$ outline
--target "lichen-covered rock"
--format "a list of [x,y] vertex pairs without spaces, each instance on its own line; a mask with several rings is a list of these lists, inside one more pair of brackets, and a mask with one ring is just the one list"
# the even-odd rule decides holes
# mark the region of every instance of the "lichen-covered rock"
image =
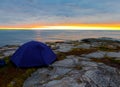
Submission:
[[[48,43],[48,47],[49,45],[53,50],[56,53],[64,53],[65,57],[65,59],[54,62],[54,63],[47,67],[40,68],[36,71],[29,77],[24,81],[23,86],[24,87],[120,87],[120,69],[116,66],[119,66],[119,61],[115,66],[116,61],[119,60],[120,58],[120,51],[119,53],[120,42],[119,40],[108,38],[90,38],[92,39],[87,39],[81,40],[84,42],[76,41],[71,41],[52,43]],[[19,46],[5,46],[0,48],[0,58],[12,55],[17,48]],[[91,49],[95,49],[95,51],[91,51],[93,52],[88,54],[85,52],[79,55],[67,54],[68,53],[75,48],[88,50]],[[114,65],[105,63],[106,61],[105,59],[104,62],[102,62],[100,61],[101,57],[103,59],[107,58],[110,59],[108,58],[118,59],[114,61],[115,60],[111,60],[110,63],[113,61]],[[106,48],[110,48],[111,50],[110,52],[109,49],[105,50],[103,49],[104,47]],[[103,46],[102,51],[99,50],[101,50],[100,47]],[[82,51],[78,52],[77,50],[78,54]],[[95,61],[92,60],[95,59]]]
[[[80,87],[80,84],[78,83],[77,82],[74,78],[66,77],[63,78],[59,80],[55,80],[51,81],[46,84],[43,85],[43,87]],[[82,85],[83,85],[83,84],[82,83]]]
[[[118,68],[109,66],[104,64],[105,63],[95,62],[90,59],[93,58],[102,58],[109,57],[120,58],[120,52],[113,52],[101,51],[97,51],[92,53],[87,54],[83,54],[79,56],[73,55],[68,55],[67,54],[66,59],[58,61],[57,61],[47,68],[42,69],[38,69],[35,73],[24,82],[23,87],[119,87],[120,85],[120,71]],[[56,51],[61,52],[69,52],[71,49],[76,48],[88,49],[95,48],[99,48],[99,46],[103,45],[104,42],[107,41],[107,43],[112,41],[113,42],[115,42],[114,45],[111,45],[112,43],[108,46],[109,45],[105,44],[109,47],[110,46],[111,48],[118,47],[119,42],[118,42],[115,40],[108,38],[103,38],[99,39],[90,39],[84,40],[88,43],[84,43],[80,44],[77,42],[77,45],[73,45],[75,44],[70,42],[64,43],[59,44],[55,45],[59,47]]]
[[[59,61],[58,61],[53,64],[48,68],[42,69],[40,69],[34,73],[34,74],[25,81],[23,87],[119,87],[120,85],[120,71],[119,69],[108,66],[102,63],[97,63],[90,60],[86,60],[86,58],[84,57],[76,57],[75,59],[75,56],[68,56],[67,59],[66,59]],[[82,68],[77,68],[80,67]]]
[[47,68],[43,68],[36,71],[36,72],[31,75],[32,76],[28,78],[24,83],[24,87],[39,87],[43,85],[41,84],[43,84],[49,80],[48,78],[49,76],[49,70]]
[[[97,86],[98,87],[119,87],[120,85],[120,77],[117,70],[116,72],[115,69],[110,67],[107,67],[107,70],[106,67],[102,68],[104,67],[100,67],[97,69],[93,69],[86,71],[84,75],[83,74],[83,78],[87,80],[88,82],[88,83],[92,85],[93,84]],[[109,68],[111,69],[113,70],[109,70]]]
[[88,42],[86,43],[91,42],[89,43],[98,42],[118,42],[119,44],[120,40],[118,39],[105,37],[100,37],[102,38],[92,38],[82,39],[83,42]]

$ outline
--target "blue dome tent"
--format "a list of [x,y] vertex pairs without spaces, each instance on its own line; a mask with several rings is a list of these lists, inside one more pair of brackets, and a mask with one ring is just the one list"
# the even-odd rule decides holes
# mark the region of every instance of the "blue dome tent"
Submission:
[[35,41],[31,41],[29,42],[28,42],[23,45],[15,52],[11,58],[11,61],[18,67],[30,67],[43,66],[47,66],[54,62],[56,60],[56,56],[52,50],[46,45],[43,43]]
[[0,59],[0,66],[5,66],[6,64],[4,60],[2,59]]

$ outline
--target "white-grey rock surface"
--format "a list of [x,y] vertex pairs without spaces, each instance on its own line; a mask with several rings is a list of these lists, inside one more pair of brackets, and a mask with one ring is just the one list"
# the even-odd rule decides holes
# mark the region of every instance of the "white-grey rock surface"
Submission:
[[[73,58],[63,59],[65,60],[58,61],[51,65],[50,67],[52,67],[51,69],[47,68],[39,69],[34,73],[24,82],[23,87],[119,87],[120,85],[120,70],[117,69],[106,65],[102,63],[99,63],[93,62],[89,60],[86,61],[86,58],[80,57],[76,57],[76,61],[74,55]],[[82,58],[81,60],[79,59]],[[77,68],[80,67],[82,68]]]

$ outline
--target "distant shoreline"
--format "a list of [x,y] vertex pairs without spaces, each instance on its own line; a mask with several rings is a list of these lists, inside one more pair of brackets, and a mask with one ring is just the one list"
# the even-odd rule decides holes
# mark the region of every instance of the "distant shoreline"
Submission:
[[[54,41],[50,41],[42,42],[46,44],[47,43],[63,43],[67,42],[80,41],[86,39],[101,39],[102,40],[103,39],[108,40],[119,41],[120,43],[120,39],[107,37],[101,37],[97,38],[85,38],[78,40],[62,40]],[[1,46],[0,45],[0,49],[2,47],[9,47],[16,46],[20,46],[25,43],[21,43],[23,44],[9,44]],[[37,42],[41,42],[43,41],[39,41]],[[37,40],[36,39],[36,41],[37,41]]]

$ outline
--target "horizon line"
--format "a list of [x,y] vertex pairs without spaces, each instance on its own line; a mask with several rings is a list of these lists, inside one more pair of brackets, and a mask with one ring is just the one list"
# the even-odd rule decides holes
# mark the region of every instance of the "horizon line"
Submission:
[[9,29],[17,30],[21,29],[26,30],[120,30],[120,24],[61,24],[47,25],[33,24],[28,24],[26,25],[22,25],[8,26],[0,26],[0,30],[9,30],[7,29],[11,30]]

